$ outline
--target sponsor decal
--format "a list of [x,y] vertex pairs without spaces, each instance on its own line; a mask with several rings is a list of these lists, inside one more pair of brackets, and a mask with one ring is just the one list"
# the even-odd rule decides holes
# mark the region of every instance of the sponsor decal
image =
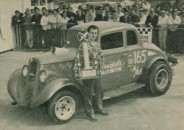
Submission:
[[117,72],[122,71],[122,69],[125,65],[125,63],[122,63],[122,60],[118,60],[116,61],[110,61],[110,63],[106,64],[105,63],[102,67],[101,74],[104,75]]

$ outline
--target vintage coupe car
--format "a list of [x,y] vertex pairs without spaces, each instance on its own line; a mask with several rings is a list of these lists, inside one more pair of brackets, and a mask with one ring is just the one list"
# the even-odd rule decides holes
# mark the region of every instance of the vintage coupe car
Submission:
[[8,82],[8,91],[14,102],[23,107],[33,108],[38,106],[45,105],[47,108],[49,116],[56,122],[61,123],[67,121],[72,118],[76,111],[80,100],[82,96],[81,90],[82,88],[82,82],[74,77],[73,70],[73,62],[78,48],[80,44],[80,40],[86,35],[85,30],[91,25],[95,25],[99,27],[99,32],[98,41],[101,45],[103,55],[104,55],[101,73],[101,80],[104,92],[104,99],[110,98],[124,94],[145,86],[145,90],[152,95],[157,96],[161,95],[167,92],[171,84],[172,78],[172,71],[171,66],[175,64],[174,60],[168,56],[152,43],[143,43],[136,27],[134,25],[112,22],[91,22],[71,27],[67,34],[67,42],[65,47],[54,51],[30,58],[29,63],[16,71],[12,74]]

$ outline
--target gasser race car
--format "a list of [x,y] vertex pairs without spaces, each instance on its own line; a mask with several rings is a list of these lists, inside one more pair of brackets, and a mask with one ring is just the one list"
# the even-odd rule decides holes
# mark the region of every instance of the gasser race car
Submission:
[[132,91],[144,87],[148,93],[154,96],[158,96],[167,92],[171,84],[172,78],[172,70],[171,66],[173,66],[177,63],[177,59],[174,59],[168,55],[167,55],[152,43],[143,43],[136,27],[132,25],[128,24],[112,22],[91,22],[71,27],[67,33],[67,41],[66,46],[58,50],[52,49],[52,52],[49,52],[30,58],[29,63],[21,68],[16,70],[10,77],[8,83],[8,92],[9,94],[16,104],[23,107],[32,108],[45,105],[47,107],[48,113],[52,120],[58,123],[62,123],[67,121],[73,117],[79,105],[79,102],[82,98],[82,80],[76,79],[73,73],[73,66],[77,51],[80,44],[80,40],[86,35],[85,30],[91,25],[96,25],[99,29],[98,41],[101,45],[103,56],[101,75],[101,80],[104,93],[104,99],[112,98]]

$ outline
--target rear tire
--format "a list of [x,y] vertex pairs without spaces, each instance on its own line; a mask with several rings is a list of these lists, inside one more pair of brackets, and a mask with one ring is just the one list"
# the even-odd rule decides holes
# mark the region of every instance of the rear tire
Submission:
[[75,94],[69,91],[65,90],[61,91],[63,90],[60,91],[53,96],[49,101],[47,108],[48,113],[52,120],[57,123],[63,123],[68,121],[72,118],[76,111],[78,106],[78,102],[77,98]]
[[170,66],[166,63],[162,61],[158,61],[154,63],[151,67],[148,73],[147,80],[146,79],[147,84],[146,85],[146,91],[150,94],[154,96],[159,96],[165,94],[170,87],[172,79],[172,72]]

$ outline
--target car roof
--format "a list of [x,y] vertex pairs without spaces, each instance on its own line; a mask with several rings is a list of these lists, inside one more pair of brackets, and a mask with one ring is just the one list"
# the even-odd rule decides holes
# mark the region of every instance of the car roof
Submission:
[[131,29],[136,29],[136,28],[135,26],[130,24],[117,22],[101,21],[97,21],[93,22],[90,22],[82,24],[81,24],[74,26],[68,30],[73,30],[86,31],[87,29],[90,25],[94,25],[98,27],[100,32],[105,32],[111,30],[116,30]]

